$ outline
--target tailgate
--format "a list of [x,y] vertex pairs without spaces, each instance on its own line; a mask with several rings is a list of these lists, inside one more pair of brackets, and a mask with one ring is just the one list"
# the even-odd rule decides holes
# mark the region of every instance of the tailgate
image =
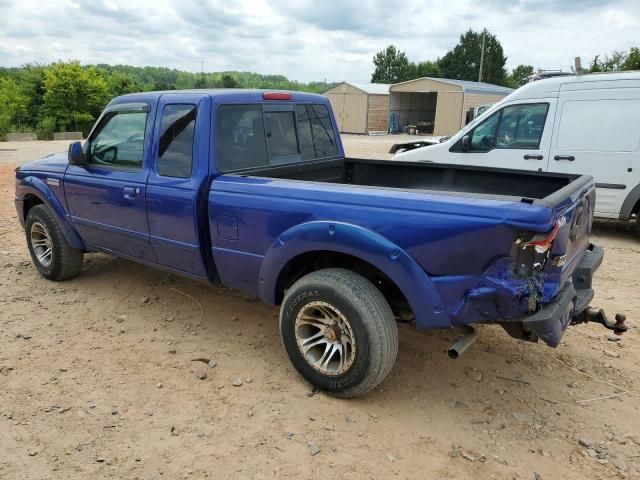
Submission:
[[[572,280],[572,275],[589,249],[595,201],[596,189],[594,179],[589,176],[581,176],[543,200],[553,209],[554,223],[552,231],[546,234],[536,235],[528,242],[533,245],[538,254],[534,260],[542,270],[542,303],[546,303],[552,300],[559,292],[568,280]],[[544,251],[545,247],[549,250]]]

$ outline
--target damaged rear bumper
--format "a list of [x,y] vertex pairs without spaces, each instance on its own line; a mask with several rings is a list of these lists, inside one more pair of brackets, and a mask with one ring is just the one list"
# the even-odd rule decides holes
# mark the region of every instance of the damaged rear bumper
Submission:
[[563,334],[567,327],[588,308],[594,294],[592,287],[593,274],[602,263],[604,252],[601,247],[591,244],[581,262],[572,275],[572,279],[568,281],[554,299],[537,312],[522,320],[522,330],[523,338],[533,341],[541,340],[551,347],[556,347],[560,342]]

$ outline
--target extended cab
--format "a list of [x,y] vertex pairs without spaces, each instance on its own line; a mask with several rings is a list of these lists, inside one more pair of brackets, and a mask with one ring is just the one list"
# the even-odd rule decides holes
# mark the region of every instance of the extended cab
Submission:
[[[451,328],[481,322],[500,323],[512,336],[557,346],[568,324],[597,318],[587,307],[593,295],[591,280],[604,252],[589,241],[595,197],[595,181],[586,176],[346,158],[327,98],[306,93],[239,90],[203,90],[133,94],[115,98],[107,107],[84,143],[72,143],[68,152],[25,164],[16,170],[16,207],[34,264],[43,276],[58,281],[80,273],[84,251],[106,252],[199,279],[236,288],[280,307],[280,327],[283,344],[294,366],[312,384],[340,396],[355,396],[373,388],[391,371],[398,348],[397,320],[414,320],[420,329]],[[455,357],[476,338],[471,331],[449,352]]]

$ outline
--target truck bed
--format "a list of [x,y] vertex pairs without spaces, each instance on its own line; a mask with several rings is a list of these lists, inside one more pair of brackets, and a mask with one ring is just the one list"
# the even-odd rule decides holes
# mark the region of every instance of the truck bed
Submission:
[[236,173],[243,176],[253,176],[304,181],[309,181],[366,186],[442,192],[457,195],[508,197],[519,197],[518,201],[545,203],[540,201],[545,199],[554,204],[554,196],[564,195],[560,191],[579,177],[564,174],[453,165],[432,163],[346,158],[348,159],[326,160],[293,165],[274,166]]

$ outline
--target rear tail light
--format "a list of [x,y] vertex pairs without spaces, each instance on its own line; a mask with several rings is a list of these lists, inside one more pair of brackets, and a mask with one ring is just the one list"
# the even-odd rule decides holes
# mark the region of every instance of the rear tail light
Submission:
[[536,235],[530,240],[522,243],[522,248],[527,248],[534,247],[537,253],[546,253],[551,247],[553,242],[556,237],[562,223],[558,221],[555,224],[552,230],[548,234]]
[[282,92],[267,92],[263,93],[263,99],[266,100],[291,100],[292,97],[290,93]]
[[559,221],[557,221],[549,232],[541,234],[535,233],[524,233],[519,236],[514,243],[511,256],[514,261],[514,270],[519,275],[530,276],[534,272],[543,270],[550,255],[554,240],[555,240],[561,227],[566,223],[563,216]]

